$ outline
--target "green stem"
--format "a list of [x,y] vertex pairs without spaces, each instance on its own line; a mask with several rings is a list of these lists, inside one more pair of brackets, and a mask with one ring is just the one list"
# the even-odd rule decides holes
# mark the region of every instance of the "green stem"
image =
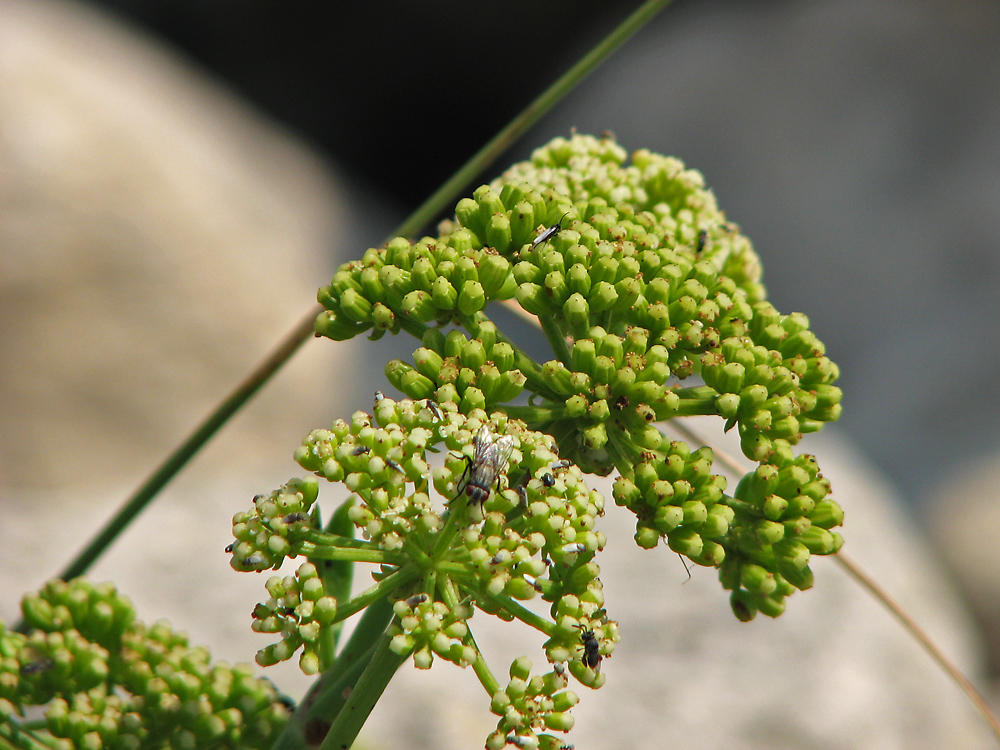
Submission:
[[0,748],[15,750],[51,750],[52,745],[45,742],[24,727],[7,721],[0,723]]
[[429,328],[428,325],[402,314],[397,313],[396,318],[399,322],[402,329],[418,340],[422,340],[424,335]]
[[407,236],[414,234],[429,223],[438,214],[441,206],[448,203],[492,163],[523,134],[631,36],[650,21],[661,10],[669,4],[672,0],[648,0],[643,4],[559,79],[550,86],[478,152],[405,221],[399,233]]
[[542,315],[538,317],[543,331],[552,348],[557,359],[567,366],[572,371],[572,365],[570,351],[565,335],[560,329],[556,321],[554,316]]
[[346,695],[350,693],[358,679],[373,657],[377,643],[390,623],[393,613],[393,604],[387,599],[380,599],[368,607],[330,670],[324,673],[312,685],[272,750],[301,750],[306,747],[305,736],[307,732],[313,737],[316,728],[329,727],[346,701]]
[[717,415],[715,401],[720,394],[709,386],[695,386],[688,388],[682,388],[675,391],[680,399],[677,411],[672,413],[671,416]]
[[528,424],[536,424],[544,422],[551,422],[570,418],[567,408],[563,405],[547,406],[520,406],[500,404],[495,408],[511,417],[522,420]]
[[351,692],[349,697],[339,712],[321,745],[319,750],[348,750],[353,744],[365,722],[393,676],[410,654],[396,654],[390,647],[392,640],[387,631],[381,638],[370,661]]
[[450,503],[448,513],[431,555],[432,560],[439,562],[450,548],[461,528],[461,524],[467,517],[467,497],[461,493],[457,498]]
[[312,559],[318,559],[334,561],[346,561],[396,565],[404,564],[409,559],[405,556],[380,550],[374,550],[351,547],[333,547],[326,545],[319,545],[309,542],[302,542],[299,546],[299,552]]
[[421,574],[419,569],[414,566],[407,566],[396,571],[363,592],[343,603],[338,605],[336,616],[336,621],[341,621],[351,616],[380,598],[388,596],[390,592],[409,581],[419,578]]
[[608,441],[606,448],[618,472],[623,476],[631,477],[634,473],[633,466],[641,460],[641,453],[631,440],[626,440],[624,435],[619,429],[608,429]]
[[68,580],[82,575],[115,538],[152,499],[188,462],[230,417],[234,415],[295,352],[313,332],[313,325],[320,308],[316,307],[311,310],[285,337],[271,354],[248,376],[232,392],[149,477],[98,534],[59,575],[59,579]]
[[472,665],[474,671],[490,698],[491,698],[502,688],[499,682],[489,669],[484,659],[472,632],[470,630],[468,634],[468,639],[474,647],[477,655]]
[[495,594],[477,592],[477,596],[485,596],[507,611],[515,617],[549,637],[554,634],[555,624],[547,620],[523,606],[516,600],[503,594]]

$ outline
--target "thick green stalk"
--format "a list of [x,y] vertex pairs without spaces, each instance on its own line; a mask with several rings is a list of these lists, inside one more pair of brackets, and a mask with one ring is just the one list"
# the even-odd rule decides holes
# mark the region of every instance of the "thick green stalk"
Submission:
[[351,692],[349,697],[339,712],[320,747],[320,750],[348,750],[353,744],[365,722],[394,674],[408,657],[408,653],[398,654],[391,649],[391,638],[387,631],[382,636],[370,661]]

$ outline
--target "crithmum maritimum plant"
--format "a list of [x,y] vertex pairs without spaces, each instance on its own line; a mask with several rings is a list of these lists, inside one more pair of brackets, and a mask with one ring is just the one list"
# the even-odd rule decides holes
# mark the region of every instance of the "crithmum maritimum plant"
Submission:
[[[598,528],[604,512],[633,512],[638,546],[649,550],[662,543],[699,565],[716,568],[738,619],[780,615],[791,592],[811,586],[810,556],[839,550],[841,513],[813,457],[793,450],[801,437],[840,415],[837,371],[801,314],[782,315],[767,302],[753,246],[722,213],[699,175],[676,160],[641,150],[630,156],[612,139],[578,135],[554,141],[456,205],[455,218],[416,243],[400,237],[342,267],[318,296],[325,309],[315,322],[316,334],[337,340],[405,331],[420,340],[411,361],[389,361],[385,375],[404,397],[377,399],[373,409],[309,433],[295,455],[309,475],[263,496],[234,518],[231,565],[238,571],[277,570],[286,558],[306,558],[293,574],[266,580],[267,599],[252,609],[252,628],[275,639],[256,656],[262,666],[297,656],[303,671],[323,675],[294,712],[268,681],[253,678],[245,669],[217,665],[165,625],[143,626],[114,588],[78,581],[51,584],[23,604],[30,636],[0,629],[0,742],[12,747],[349,747],[396,669],[409,658],[422,669],[441,658],[473,669],[484,689],[484,707],[498,717],[486,747],[562,748],[578,698],[571,683],[599,689],[606,678],[600,667],[619,639],[618,626],[606,610],[598,560],[607,540]],[[712,450],[666,438],[657,425],[687,415],[716,415],[739,432],[743,453],[758,466],[733,488],[713,470]],[[475,611],[507,620],[518,619],[538,630],[542,671],[522,656],[501,671],[486,662],[475,642]],[[532,359],[488,316],[490,301],[516,305],[538,318],[553,351],[545,362]],[[350,497],[330,513],[320,515],[320,478],[346,485]],[[586,482],[586,474],[615,475],[612,509]],[[355,563],[375,565],[373,584],[351,597]],[[341,624],[355,613],[362,619],[346,643],[338,644]],[[46,706],[44,716],[24,718],[30,706]]]
[[[617,473],[612,500],[636,516],[636,543],[647,550],[662,542],[698,565],[715,567],[738,619],[781,615],[789,593],[812,586],[809,557],[837,552],[843,515],[813,457],[793,451],[800,438],[840,416],[838,372],[801,314],[782,315],[767,302],[752,244],[722,214],[700,176],[677,160],[644,151],[628,155],[613,139],[576,135],[555,140],[457,204],[455,220],[443,222],[437,237],[394,240],[341,267],[318,296],[325,309],[316,320],[316,334],[336,340],[405,332],[420,340],[411,362],[390,361],[385,375],[407,398],[378,398],[372,414],[360,412],[307,435],[295,458],[315,476],[290,482],[235,518],[232,566],[238,570],[276,569],[288,555],[309,558],[294,576],[268,580],[269,599],[255,610],[255,629],[281,636],[257,655],[262,665],[299,655],[306,673],[338,669],[329,636],[346,617],[387,598],[371,657],[384,651],[383,669],[366,688],[378,694],[404,657],[427,669],[436,657],[474,668],[499,723],[486,746],[561,747],[577,697],[568,687],[569,675],[588,688],[603,685],[600,662],[618,640],[617,626],[605,610],[598,560],[606,541],[598,526],[605,499],[586,486],[584,475]],[[505,685],[481,657],[470,618],[477,609],[504,619],[518,619],[539,630],[548,671],[534,675],[526,657],[514,661]],[[740,434],[743,453],[758,465],[729,494],[725,478],[713,472],[713,451],[666,438],[656,423],[689,415],[717,415]],[[536,362],[486,315],[493,301],[509,301],[538,317],[552,349],[552,359]],[[511,453],[496,469],[497,488],[479,505],[463,492],[477,459],[476,437],[484,427],[488,436],[509,436]],[[375,563],[375,585],[352,598],[332,591],[344,582],[333,574],[328,588],[317,561]],[[317,510],[317,476],[345,484],[351,495],[324,530]],[[433,468],[430,453],[443,453],[443,465]]]

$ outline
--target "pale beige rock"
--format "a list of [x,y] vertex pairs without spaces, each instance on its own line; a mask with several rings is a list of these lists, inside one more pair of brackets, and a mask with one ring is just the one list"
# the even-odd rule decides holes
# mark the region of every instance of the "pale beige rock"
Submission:
[[[14,618],[20,596],[57,572],[125,497],[315,304],[315,289],[330,279],[337,253],[360,252],[337,247],[345,222],[340,191],[328,168],[310,152],[172,53],[82,6],[45,0],[1,0],[0,10],[0,485],[0,617]],[[348,366],[350,346],[310,340],[289,367],[197,459],[99,564],[92,577],[113,579],[135,599],[144,620],[166,615],[201,641],[218,644],[223,657],[250,660],[259,644],[247,630],[246,614],[259,595],[262,579],[229,571],[223,548],[231,539],[228,519],[252,497],[300,473],[290,453],[310,428],[325,425],[355,395]]]

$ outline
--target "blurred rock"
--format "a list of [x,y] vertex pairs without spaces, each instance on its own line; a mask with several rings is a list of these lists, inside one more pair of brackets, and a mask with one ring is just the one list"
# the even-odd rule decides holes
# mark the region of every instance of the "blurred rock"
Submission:
[[985,636],[989,651],[990,672],[995,680],[1000,676],[1000,500],[1000,461],[995,454],[992,458],[958,467],[950,476],[946,476],[931,494],[924,520],[929,534],[967,598]]
[[[20,595],[58,572],[131,491],[313,306],[316,288],[329,280],[345,222],[341,187],[317,157],[169,51],[79,5],[45,0],[0,0],[0,341],[0,616],[15,617]],[[254,649],[246,623],[232,611],[249,612],[262,582],[229,571],[223,548],[230,540],[229,519],[255,492],[266,491],[300,472],[290,454],[309,429],[325,423],[352,398],[348,345],[310,343],[249,408],[242,412],[118,543],[91,575],[113,579],[134,598],[146,620],[165,615],[203,640],[221,643],[224,657],[250,660]],[[235,619],[244,647],[228,650],[216,626]]]

